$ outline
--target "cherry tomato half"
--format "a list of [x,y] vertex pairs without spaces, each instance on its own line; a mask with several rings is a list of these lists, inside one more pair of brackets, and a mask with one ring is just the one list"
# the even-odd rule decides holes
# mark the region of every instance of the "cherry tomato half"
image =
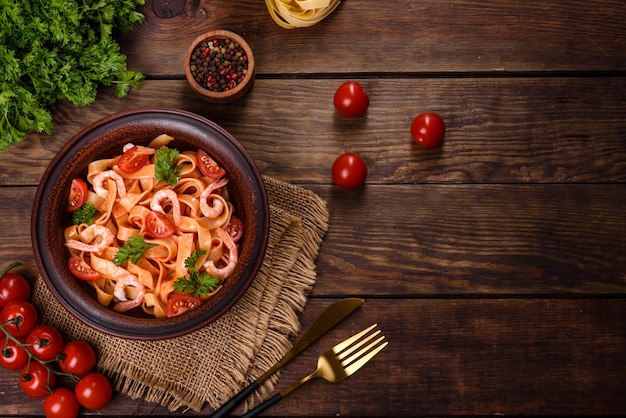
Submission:
[[196,156],[198,167],[202,174],[206,176],[211,178],[218,179],[225,175],[225,170],[218,165],[203,149],[199,149]]
[[29,300],[31,293],[31,287],[28,281],[22,276],[16,273],[6,273],[0,280],[0,308],[6,306],[7,303],[17,300]]
[[49,394],[50,394],[56,383],[56,376],[53,372],[37,361],[31,361],[28,365],[23,368],[20,373],[19,383],[24,393],[33,398],[41,398]]
[[76,277],[80,279],[88,281],[92,281],[96,280],[100,278],[100,273],[95,270],[78,255],[72,255],[68,261],[68,266],[71,273]]
[[57,329],[49,325],[38,325],[26,336],[26,343],[30,352],[42,361],[48,361],[56,358],[62,351],[64,344],[62,335]]
[[4,307],[0,313],[0,321],[4,326],[6,331],[12,335],[17,337],[26,335],[36,326],[38,319],[38,314],[34,306],[30,302],[19,300],[10,302]]
[[410,128],[411,134],[415,142],[425,148],[433,148],[439,145],[443,140],[446,128],[445,123],[441,117],[441,116],[433,112],[426,112],[417,116],[413,121]]
[[175,227],[165,214],[155,211],[151,211],[146,218],[145,225],[148,232],[152,237],[157,238],[165,238],[171,236],[175,231]]
[[139,148],[137,146],[133,146],[125,151],[122,155],[118,161],[118,165],[119,169],[128,174],[133,173],[141,169],[145,165],[146,165],[149,159],[149,155],[145,153],[139,152]]
[[232,215],[226,229],[229,234],[232,238],[236,244],[241,238],[243,234],[243,228],[244,230],[243,222],[236,216]]
[[80,406],[73,391],[64,387],[60,387],[55,389],[52,393],[46,397],[43,404],[43,408],[46,418],[74,418],[78,416],[80,410]]
[[111,384],[107,378],[102,374],[98,372],[90,372],[83,377],[75,386],[75,394],[79,404],[86,408],[94,410],[101,409],[109,403],[112,397],[113,392]]
[[369,98],[360,83],[353,81],[349,81],[342,84],[335,92],[333,103],[338,113],[345,117],[357,117],[363,114],[368,109],[369,103]]
[[[11,339],[7,341],[6,336],[3,335],[0,339],[0,365],[6,369],[11,370],[18,370],[24,367],[28,362],[29,356],[24,348]],[[25,342],[23,337],[17,337],[21,344]]]
[[95,352],[91,345],[84,341],[78,340],[73,340],[66,343],[60,355],[58,363],[60,368],[64,373],[68,373],[77,376],[83,376],[94,369],[98,360]]
[[67,210],[71,212],[75,211],[81,207],[87,198],[88,190],[87,184],[83,180],[79,178],[73,179],[71,184]]
[[332,176],[335,183],[339,186],[346,189],[353,189],[363,184],[367,177],[368,171],[365,163],[359,155],[352,153],[344,153],[336,159],[332,167]]
[[171,295],[166,305],[166,315],[169,317],[173,317],[181,314],[197,307],[201,305],[202,301],[200,298],[181,293],[176,293]]

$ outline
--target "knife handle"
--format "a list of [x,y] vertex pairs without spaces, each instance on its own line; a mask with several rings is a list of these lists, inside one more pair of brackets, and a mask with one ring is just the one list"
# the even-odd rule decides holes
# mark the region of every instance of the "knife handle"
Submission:
[[237,406],[241,402],[255,391],[259,386],[258,381],[254,381],[248,386],[244,388],[237,394],[225,403],[210,416],[212,418],[223,418],[228,416]]
[[270,398],[265,401],[243,415],[239,418],[250,418],[255,416],[276,403],[283,398],[282,397],[281,393],[277,393],[277,394]]

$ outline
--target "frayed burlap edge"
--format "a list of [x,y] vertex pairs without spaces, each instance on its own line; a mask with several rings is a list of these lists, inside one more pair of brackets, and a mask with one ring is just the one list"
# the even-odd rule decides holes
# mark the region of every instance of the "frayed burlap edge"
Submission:
[[[99,353],[98,368],[109,377],[118,391],[131,397],[161,404],[173,411],[183,407],[200,411],[206,402],[212,408],[216,408],[278,361],[291,347],[290,337],[299,332],[300,326],[298,318],[306,303],[308,294],[316,279],[314,262],[324,235],[328,227],[328,215],[325,202],[310,191],[264,176],[271,212],[271,230],[268,249],[260,272],[248,291],[230,311],[217,321],[194,333],[168,340],[145,342],[119,339],[89,328],[71,317],[52,297],[40,279],[35,286],[33,298],[42,315],[42,320],[60,328],[68,338],[79,339],[91,342]],[[275,376],[261,387],[254,398],[263,399],[269,396],[279,376]],[[246,404],[246,409],[255,402],[251,397]],[[208,356],[202,348],[211,350]],[[205,369],[208,373],[196,373]]]

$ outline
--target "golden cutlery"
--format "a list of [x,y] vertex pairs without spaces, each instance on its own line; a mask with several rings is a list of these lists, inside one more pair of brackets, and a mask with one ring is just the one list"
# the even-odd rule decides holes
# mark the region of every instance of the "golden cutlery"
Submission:
[[345,318],[365,302],[359,298],[347,298],[338,301],[327,307],[309,327],[283,358],[264,374],[242,390],[213,413],[210,418],[222,418],[227,416],[236,406],[253,392],[267,379],[299,353]]
[[242,416],[241,418],[249,418],[255,416],[277,402],[302,385],[312,379],[319,377],[334,383],[341,381],[353,374],[363,366],[384,348],[387,346],[388,342],[382,342],[386,338],[382,335],[373,341],[371,341],[381,333],[380,329],[370,333],[378,324],[374,324],[321,354],[318,360],[317,369],[312,373],[270,398]]

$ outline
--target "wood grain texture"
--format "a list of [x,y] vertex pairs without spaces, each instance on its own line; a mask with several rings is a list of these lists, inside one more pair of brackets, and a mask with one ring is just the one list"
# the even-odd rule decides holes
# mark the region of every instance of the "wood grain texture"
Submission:
[[443,73],[466,72],[569,71],[624,71],[626,55],[626,6],[619,0],[571,1],[566,3],[534,1],[477,1],[395,0],[382,3],[376,0],[345,0],[334,13],[318,25],[304,29],[286,30],[275,24],[269,15],[263,1],[226,0],[218,1],[186,1],[183,11],[170,18],[159,18],[150,4],[143,8],[147,21],[122,37],[123,51],[132,51],[128,59],[129,67],[157,76],[183,75],[182,63],[188,44],[199,34],[212,29],[227,29],[242,35],[250,44],[257,59],[258,74],[396,73],[428,72]]

